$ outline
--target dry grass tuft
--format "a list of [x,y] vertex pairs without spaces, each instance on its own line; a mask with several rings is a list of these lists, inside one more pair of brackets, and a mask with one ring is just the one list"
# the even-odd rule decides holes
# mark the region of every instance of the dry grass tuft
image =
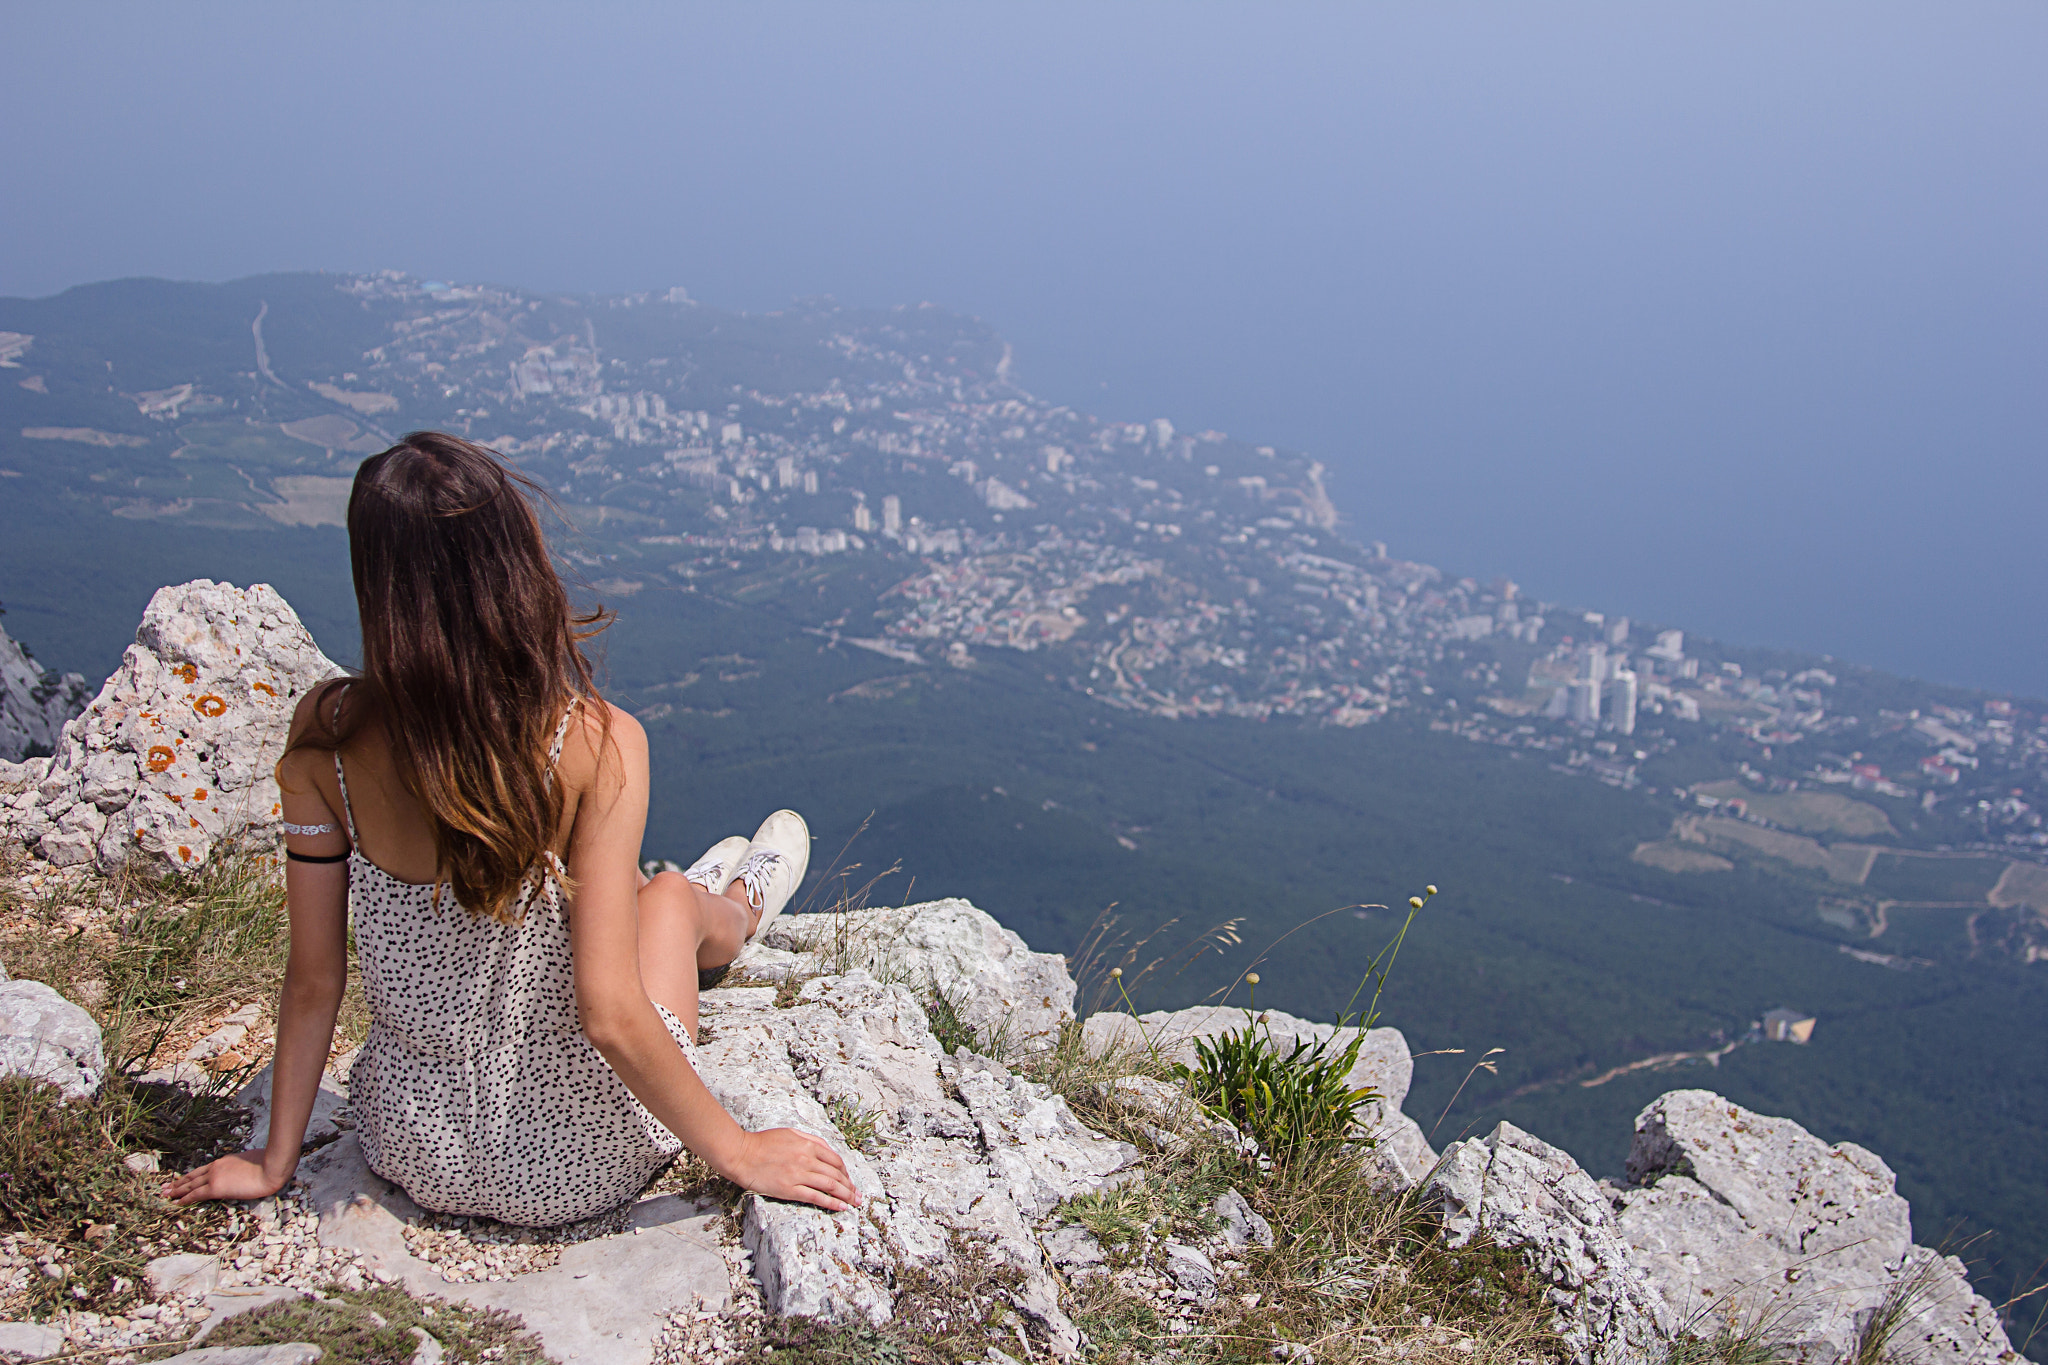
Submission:
[[[110,1065],[135,1071],[170,1062],[215,1020],[238,1004],[274,1001],[282,984],[289,943],[282,872],[276,859],[261,853],[220,858],[192,876],[162,876],[126,870],[107,877],[48,878],[32,888],[16,867],[0,868],[0,951],[10,975],[43,981],[91,1012],[102,1027]],[[337,1024],[337,1052],[355,1046],[367,1034],[368,1016],[358,983],[352,981]]]
[[[1559,1352],[1540,1287],[1515,1255],[1483,1242],[1448,1248],[1435,1221],[1412,1197],[1375,1191],[1353,1155],[1295,1163],[1262,1174],[1219,1146],[1192,1156],[1154,1155],[1143,1180],[1068,1203],[1062,1214],[1090,1229],[1105,1246],[1113,1272],[1075,1281],[1071,1310],[1105,1365],[1138,1365],[1173,1351],[1173,1361],[1268,1365],[1288,1346],[1304,1348],[1322,1365],[1392,1360],[1518,1363],[1554,1358]],[[1133,1284],[1131,1274],[1165,1238],[1195,1245],[1216,1229],[1209,1207],[1226,1186],[1236,1186],[1277,1231],[1272,1249],[1249,1246],[1217,1257],[1240,1265],[1213,1303],[1172,1308]]]
[[421,1344],[413,1329],[425,1331],[439,1342],[450,1365],[474,1365],[485,1361],[516,1365],[547,1365],[550,1359],[519,1319],[509,1314],[417,1297],[394,1285],[355,1291],[331,1286],[321,1299],[288,1301],[231,1319],[207,1339],[207,1347],[251,1347],[297,1342],[319,1344],[329,1365],[397,1365],[414,1360]]
[[[110,1074],[99,1096],[66,1104],[51,1086],[20,1080],[0,1082],[0,1231],[29,1238],[60,1273],[38,1276],[7,1310],[42,1316],[67,1307],[115,1311],[135,1300],[142,1267],[152,1257],[186,1250],[216,1250],[235,1215],[221,1204],[176,1209],[156,1194],[165,1178],[239,1147],[248,1115],[231,1100],[268,1048],[255,1029],[240,1054],[217,1059],[193,1084],[141,1081],[142,1073],[180,1060],[186,1048],[235,1005],[275,1000],[289,946],[282,881],[275,859],[249,854],[224,860],[191,877],[56,875],[13,864],[0,867],[0,953],[11,976],[41,981],[89,1011],[101,1028]],[[353,985],[342,1016],[342,1030],[359,1039],[367,1028],[367,1010]],[[123,1158],[154,1153],[159,1172],[131,1172]]]

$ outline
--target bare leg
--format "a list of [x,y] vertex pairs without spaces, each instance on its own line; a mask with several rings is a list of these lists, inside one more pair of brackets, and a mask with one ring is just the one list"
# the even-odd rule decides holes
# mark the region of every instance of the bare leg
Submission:
[[675,871],[660,873],[641,886],[638,896],[640,973],[650,999],[675,1013],[694,1034],[698,1024],[697,972],[727,964],[736,956],[760,916],[745,901],[743,890],[736,884],[727,895],[711,895]]

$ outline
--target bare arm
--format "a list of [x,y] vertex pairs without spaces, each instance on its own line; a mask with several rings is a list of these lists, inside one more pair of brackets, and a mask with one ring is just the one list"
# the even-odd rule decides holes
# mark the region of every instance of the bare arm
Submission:
[[[164,1194],[182,1204],[211,1199],[254,1199],[276,1193],[293,1175],[333,1037],[334,1025],[347,980],[346,934],[348,870],[346,862],[316,864],[291,861],[285,866],[290,945],[286,974],[278,1006],[269,1133],[263,1147],[224,1157],[167,1183]],[[342,824],[301,770],[307,762],[328,761],[325,752],[300,750],[286,761],[282,811],[287,822],[305,825]],[[287,846],[310,856],[329,856],[349,850],[346,836],[339,830],[318,836],[288,835]]]
[[570,842],[568,868],[577,888],[570,925],[578,1015],[586,1035],[650,1112],[712,1168],[743,1187],[780,1198],[803,1200],[837,1211],[859,1201],[841,1160],[823,1141],[785,1128],[749,1134],[723,1109],[691,1067],[650,1000],[639,972],[638,926],[639,854],[645,825],[649,783],[646,739],[638,723],[614,710],[611,746],[594,756],[590,786],[582,796]]

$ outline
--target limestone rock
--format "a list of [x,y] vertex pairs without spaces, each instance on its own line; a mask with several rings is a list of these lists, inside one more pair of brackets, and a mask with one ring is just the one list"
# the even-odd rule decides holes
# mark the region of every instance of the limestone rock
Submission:
[[1270,1249],[1275,1244],[1275,1237],[1270,1224],[1253,1209],[1241,1193],[1235,1189],[1228,1189],[1211,1205],[1211,1211],[1223,1223],[1223,1236],[1227,1247],[1237,1249],[1253,1244]]
[[[1368,1167],[1379,1181],[1400,1189],[1414,1188],[1429,1171],[1437,1158],[1420,1129],[1401,1109],[1412,1080],[1413,1061],[1404,1036],[1394,1028],[1370,1029],[1346,1081],[1351,1087],[1371,1087],[1381,1097],[1364,1108],[1362,1127],[1376,1139]],[[1216,1006],[1200,1006],[1178,1011],[1157,1011],[1138,1016],[1106,1011],[1091,1015],[1083,1025],[1084,1043],[1098,1056],[1116,1050],[1156,1055],[1167,1061],[1192,1066],[1196,1060],[1195,1044],[1243,1029],[1251,1019],[1247,1010]],[[1308,1021],[1276,1010],[1263,1010],[1258,1015],[1278,1046],[1334,1039],[1339,1048],[1347,1046],[1357,1031]]]
[[[216,1288],[205,1294],[202,1301],[211,1314],[193,1339],[195,1343],[202,1343],[226,1321],[280,1303],[313,1297],[312,1291],[283,1285],[269,1284]],[[247,1350],[256,1348],[221,1348]]]
[[56,1355],[65,1347],[65,1336],[61,1331],[46,1325],[27,1322],[0,1322],[0,1362],[33,1361]]
[[[323,1075],[315,1097],[303,1141],[321,1144],[339,1135],[340,1130],[335,1121],[335,1113],[346,1105],[345,1087],[332,1075]],[[252,1118],[251,1142],[262,1140],[268,1134],[274,1067],[274,1062],[265,1064],[236,1096],[236,1102],[249,1110]]]
[[84,1098],[97,1093],[106,1073],[100,1028],[89,1014],[43,983],[26,980],[0,981],[0,1076],[34,1076],[54,1083],[70,1099]]
[[[858,970],[807,982],[793,1008],[775,1010],[770,999],[740,999],[742,992],[706,992],[699,1070],[711,1092],[750,1130],[784,1125],[815,1133],[839,1151],[865,1203],[842,1214],[749,1196],[743,1210],[743,1231],[769,1311],[826,1319],[885,1321],[893,1311],[893,1268],[908,1263],[944,1272],[964,1244],[1022,1272],[1013,1303],[1056,1356],[1077,1352],[1080,1335],[1063,1313],[1032,1223],[1066,1197],[1102,1188],[1137,1157],[1136,1151],[1084,1128],[1057,1095],[965,1050],[948,1057],[928,1027],[918,994],[905,985]],[[877,1139],[864,1151],[846,1146],[825,1106],[836,1103],[858,1107],[872,1117]],[[958,924],[958,901],[938,906]]]
[[189,869],[203,864],[214,849],[239,844],[268,847],[279,835],[280,797],[270,770],[279,757],[295,703],[307,689],[341,671],[323,655],[283,598],[265,584],[244,590],[203,579],[157,591],[146,609],[134,644],[86,710],[68,723],[33,788],[0,799],[0,834],[60,866],[94,863],[107,872],[140,858],[160,868]]
[[317,1365],[327,1354],[321,1346],[308,1343],[282,1343],[270,1345],[238,1347],[202,1347],[167,1358],[159,1365]]
[[144,1270],[144,1278],[152,1297],[160,1298],[175,1294],[199,1297],[212,1293],[218,1285],[221,1267],[217,1257],[194,1253],[184,1253],[159,1257],[149,1261]]
[[421,1210],[401,1191],[369,1170],[353,1133],[305,1158],[300,1169],[320,1213],[320,1244],[355,1251],[373,1273],[403,1284],[409,1291],[517,1314],[556,1360],[644,1365],[652,1359],[654,1340],[670,1313],[703,1309],[722,1311],[729,1303],[730,1287],[725,1263],[700,1211],[672,1196],[648,1200],[634,1210],[624,1233],[567,1245],[556,1265],[501,1281],[451,1283],[410,1253],[403,1236],[403,1224],[421,1219]]
[[863,968],[879,979],[905,983],[917,992],[936,991],[955,1003],[961,1023],[986,1043],[999,1040],[1015,1051],[1049,1046],[1074,1014],[1075,985],[1061,955],[1032,952],[1020,937],[965,900],[949,899],[898,908],[783,917],[735,961],[735,971],[770,978]]
[[1218,1281],[1216,1269],[1206,1254],[1196,1248],[1173,1242],[1166,1242],[1163,1248],[1167,1270],[1177,1287],[1201,1300],[1211,1300],[1216,1296]]
[[1543,1282],[1555,1313],[1553,1323],[1571,1358],[1580,1365],[1621,1365],[1651,1355],[1672,1330],[1669,1308],[1638,1264],[1602,1191],[1568,1154],[1503,1121],[1488,1137],[1451,1144],[1428,1183],[1424,1199],[1439,1210],[1449,1242],[1456,1247],[1483,1233],[1502,1247],[1516,1251]]
[[1929,1365],[1985,1365],[2014,1358],[1990,1304],[1971,1291],[1962,1263],[1912,1244],[1909,1204],[1896,1193],[1894,1174],[1879,1157],[1852,1143],[1826,1144],[1792,1121],[1753,1113],[1708,1091],[1667,1092],[1639,1114],[1627,1172],[1638,1187],[1619,1194],[1619,1224],[1649,1276],[1690,1331],[1709,1336],[1725,1318],[1768,1320],[1804,1360],[1834,1359],[1849,1352],[1860,1324],[1893,1286],[1913,1286],[1913,1308],[1898,1343]]
[[1098,1239],[1085,1228],[1078,1225],[1066,1225],[1046,1233],[1041,1239],[1048,1256],[1054,1264],[1063,1268],[1075,1268],[1106,1265],[1106,1254]]
[[[0,763],[14,768],[32,748],[46,754],[54,751],[65,723],[84,709],[91,692],[82,674],[52,675],[0,627]],[[9,775],[0,772],[0,793],[6,793]]]

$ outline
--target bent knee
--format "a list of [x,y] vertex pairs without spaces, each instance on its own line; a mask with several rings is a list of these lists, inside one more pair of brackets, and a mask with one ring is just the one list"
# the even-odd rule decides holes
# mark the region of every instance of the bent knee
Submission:
[[643,911],[686,914],[694,918],[698,911],[699,888],[677,871],[665,870],[652,877],[638,892],[639,905]]

